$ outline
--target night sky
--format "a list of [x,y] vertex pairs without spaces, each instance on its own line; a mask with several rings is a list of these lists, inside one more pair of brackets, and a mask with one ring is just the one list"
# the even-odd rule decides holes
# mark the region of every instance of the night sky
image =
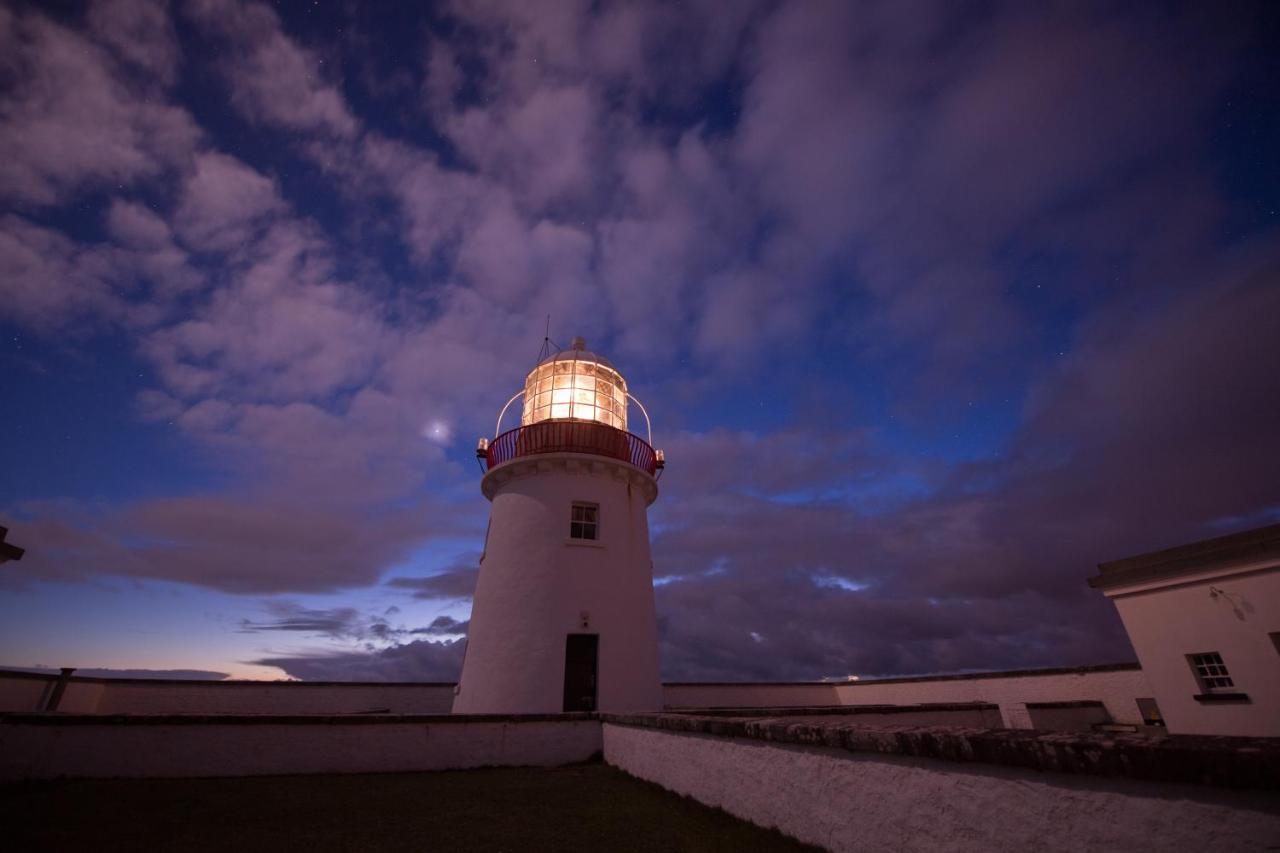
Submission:
[[535,361],[546,329],[561,344],[578,334],[618,366],[649,413],[669,463],[651,519],[664,677],[674,680],[792,680],[1116,662],[1133,656],[1111,604],[1085,584],[1097,562],[1280,520],[1280,3],[654,2],[261,3],[110,1],[0,5],[0,520],[27,556],[0,566],[0,664],[219,673],[256,678],[450,680],[457,675],[487,515],[473,449]]

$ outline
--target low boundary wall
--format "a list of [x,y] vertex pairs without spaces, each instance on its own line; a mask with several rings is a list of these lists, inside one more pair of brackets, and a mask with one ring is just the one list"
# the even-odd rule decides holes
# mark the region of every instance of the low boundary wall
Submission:
[[1076,735],[955,728],[917,728],[667,715],[604,715],[604,760],[624,771],[747,820],[834,851],[880,850],[931,851],[1047,850],[1051,851],[1164,849],[1263,851],[1280,842],[1280,739]]
[[664,685],[664,703],[669,710],[689,710],[719,708],[777,708],[807,706],[913,705],[935,703],[992,703],[999,706],[1003,725],[1009,728],[1033,728],[1033,715],[1026,705],[1088,701],[1100,703],[1114,722],[1137,725],[1144,723],[1135,699],[1153,696],[1139,664],[1128,663],[1078,667],[884,679],[828,683],[668,683]]
[[797,722],[807,720],[850,723],[857,725],[869,725],[888,724],[902,726],[959,726],[983,728],[1001,728],[1001,715],[998,705],[987,703],[936,703],[905,706],[857,706],[749,708],[722,708],[693,711],[669,711],[668,714],[690,714],[701,717],[786,718]]
[[329,773],[409,772],[497,766],[556,766],[589,760],[601,751],[601,725],[593,714],[529,715],[484,715],[268,716],[4,714],[0,716],[0,779],[147,777],[203,777]]
[[[998,706],[999,722],[980,722],[1012,728],[1057,728],[1083,730],[1100,721],[1143,725],[1136,699],[1153,695],[1138,664],[1117,664],[1100,666],[905,678],[835,683],[665,683],[663,701],[669,710],[693,711],[754,709],[767,714],[790,708],[860,708],[890,706],[987,704]],[[390,683],[118,679],[73,676],[68,677],[56,708],[59,712],[109,714],[448,714],[453,707],[453,683]],[[0,711],[46,711],[60,676],[0,670]]]
[[[363,683],[337,682],[222,680],[188,680],[82,677],[71,675],[56,709],[61,712],[111,714],[349,714],[370,713],[415,714],[449,714],[454,694],[454,683],[408,682]],[[0,671],[0,711],[43,711],[60,676],[50,674]]]

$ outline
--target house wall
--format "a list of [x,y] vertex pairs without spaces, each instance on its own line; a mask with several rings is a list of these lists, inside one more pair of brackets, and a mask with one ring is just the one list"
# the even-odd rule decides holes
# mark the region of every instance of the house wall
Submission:
[[1211,789],[1198,786],[1058,773],[1015,767],[953,763],[929,758],[846,752],[825,747],[772,743],[605,723],[603,737],[605,761],[624,771],[764,827],[774,827],[795,838],[834,851],[1053,851],[1210,850],[1263,851],[1280,841],[1280,815],[1274,793]]
[[553,766],[588,760],[601,749],[600,723],[588,715],[563,715],[559,717],[462,718],[445,716],[357,717],[171,716],[167,717],[14,715],[0,718],[0,780],[126,777],[204,777],[324,773],[405,772],[496,766]]
[[[1269,634],[1280,631],[1280,567],[1246,566],[1230,572],[1216,572],[1108,591],[1124,624],[1170,731],[1180,733],[1280,736],[1280,649]],[[1233,689],[1248,695],[1247,702],[1199,702],[1195,697],[1202,692],[1187,658],[1188,654],[1219,651],[1235,684]],[[1221,591],[1216,596],[1209,594],[1212,587]]]
[[1143,723],[1135,699],[1153,695],[1142,670],[1135,663],[1100,666],[952,676],[875,680],[829,684],[666,684],[663,692],[667,708],[780,707],[810,705],[902,705],[985,702],[999,704],[1003,725],[1010,728],[1032,728],[1032,719],[1026,704],[1091,700],[1101,702],[1113,721],[1134,724]]
[[1096,725],[1112,722],[1111,717],[1101,702],[1076,702],[1030,703],[1027,707],[1032,728],[1038,730],[1091,732]]

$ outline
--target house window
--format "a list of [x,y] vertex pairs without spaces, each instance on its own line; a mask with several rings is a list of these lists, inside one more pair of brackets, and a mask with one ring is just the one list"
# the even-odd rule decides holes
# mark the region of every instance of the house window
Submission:
[[1202,690],[1206,693],[1232,689],[1234,684],[1220,654],[1216,652],[1206,652],[1187,656]]
[[571,513],[570,538],[588,540],[598,540],[598,522],[599,508],[597,504],[579,503],[573,503]]

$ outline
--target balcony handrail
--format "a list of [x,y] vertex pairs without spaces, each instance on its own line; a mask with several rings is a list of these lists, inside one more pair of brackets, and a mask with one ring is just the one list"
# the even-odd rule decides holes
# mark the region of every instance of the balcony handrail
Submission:
[[574,452],[600,455],[625,461],[652,476],[656,476],[657,464],[656,455],[651,445],[642,438],[628,431],[594,421],[551,419],[520,426],[500,434],[489,443],[486,456],[487,468],[491,469],[512,459],[544,453],[561,452]]

